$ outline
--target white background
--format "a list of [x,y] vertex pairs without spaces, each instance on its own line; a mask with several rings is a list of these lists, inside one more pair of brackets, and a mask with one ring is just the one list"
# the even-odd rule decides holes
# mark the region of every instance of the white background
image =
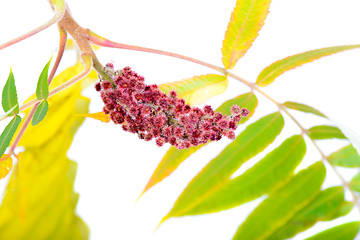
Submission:
[[[170,209],[177,197],[187,184],[208,161],[219,153],[230,141],[226,140],[207,146],[187,159],[173,175],[154,187],[137,202],[137,198],[168,147],[158,148],[155,144],[138,140],[136,136],[123,132],[120,127],[87,119],[79,131],[69,152],[69,157],[78,162],[78,172],[75,188],[81,194],[77,211],[91,228],[91,239],[230,239],[250,211],[258,204],[260,200],[216,214],[170,219],[157,230],[153,231],[159,221]],[[220,66],[222,40],[236,0],[191,0],[175,1],[155,0],[151,1],[141,0],[124,1],[104,0],[69,0],[68,4],[74,17],[80,25],[114,41],[169,51],[193,57]],[[360,0],[294,0],[290,1],[274,0],[264,26],[252,47],[231,71],[253,83],[261,70],[273,62],[287,56],[309,50],[337,45],[360,44],[359,16]],[[283,74],[270,86],[263,90],[280,102],[295,101],[312,105],[352,129],[354,134],[360,132],[359,118],[360,88],[360,50],[351,50],[318,60]],[[35,89],[37,78],[42,68],[58,45],[57,27],[53,27],[25,41],[0,52],[0,86],[5,83],[11,65],[16,78],[19,98],[26,99]],[[98,57],[103,64],[111,60],[119,67],[130,66],[145,78],[148,83],[160,83],[174,81],[202,74],[216,73],[210,69],[177,59],[152,54],[104,48],[98,51]],[[41,24],[53,15],[47,1],[0,0],[0,43],[5,42]],[[215,108],[225,100],[250,90],[231,79],[227,92],[209,101]],[[249,123],[269,113],[276,111],[276,107],[259,95],[259,107]],[[286,125],[282,134],[268,150],[275,148],[287,137],[301,132],[286,117]],[[293,113],[305,127],[326,123],[324,120],[304,114]],[[91,87],[84,93],[92,99],[90,113],[102,110],[101,101]],[[345,145],[345,141],[324,141],[320,143],[327,155]],[[319,160],[319,156],[309,143],[307,154],[300,168]],[[316,225],[316,229],[305,232],[294,239],[302,239],[327,227],[329,223]],[[76,56],[73,52],[67,54],[60,68],[64,69],[74,63]],[[334,225],[359,218],[358,211],[354,210],[347,217],[330,223]],[[339,181],[329,169],[325,186],[339,185]],[[243,166],[242,171],[264,156],[264,152]],[[340,169],[348,180],[356,171]]]

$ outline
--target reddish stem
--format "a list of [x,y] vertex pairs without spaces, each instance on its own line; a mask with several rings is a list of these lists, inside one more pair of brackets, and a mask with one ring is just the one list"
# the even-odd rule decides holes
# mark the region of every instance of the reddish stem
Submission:
[[58,52],[57,57],[51,72],[48,78],[48,85],[50,85],[54,77],[59,65],[63,55],[65,49],[67,38],[67,34],[64,30],[59,28],[60,39]]
[[14,152],[15,149],[24,133],[32,118],[36,110],[36,109],[40,103],[41,102],[37,102],[33,107],[29,113],[26,117],[26,118],[16,137],[9,151],[9,156],[11,156]]
[[65,8],[60,8],[62,9],[57,9],[54,16],[48,21],[42,25],[32,30],[25,34],[0,45],[0,50],[10,46],[28,38],[46,29],[52,25],[58,22],[63,16],[65,12]]
[[114,42],[100,36],[89,30],[88,31],[88,37],[90,41],[94,44],[99,46],[115,48],[146,52],[164,55],[189,61],[208,67],[220,72],[221,72],[226,75],[227,71],[223,68],[204,62],[196,59],[178,54],[173,53],[154,49],[135,46],[128,45]]

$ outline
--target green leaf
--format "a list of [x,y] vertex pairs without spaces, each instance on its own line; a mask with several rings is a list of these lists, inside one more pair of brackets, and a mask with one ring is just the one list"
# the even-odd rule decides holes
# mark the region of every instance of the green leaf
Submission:
[[48,74],[49,66],[51,62],[52,58],[47,62],[47,63],[43,69],[39,77],[37,85],[36,93],[37,99],[41,100],[49,98],[48,97],[49,93],[48,78]]
[[182,80],[170,83],[162,84],[159,86],[160,90],[167,94],[172,90],[174,90],[178,93],[179,97],[184,99],[188,104],[193,105],[197,105],[203,103],[212,97],[223,93],[226,89],[228,85],[228,80],[226,76],[214,74],[208,74],[206,75],[196,76],[192,78]]
[[356,191],[360,192],[360,173],[357,173],[351,180],[349,185],[351,189],[355,190]]
[[235,65],[238,60],[244,55],[251,46],[254,41],[258,35],[258,33],[262,27],[269,11],[271,0],[237,0],[235,8],[231,16],[230,22],[229,22],[223,43],[222,51],[223,55],[222,59],[224,67],[227,69],[232,69]]
[[311,127],[308,131],[310,139],[311,138],[315,140],[328,139],[336,138],[341,139],[346,139],[346,138],[341,131],[341,130],[336,127],[332,126],[322,125],[318,126]]
[[312,107],[307,105],[294,102],[285,102],[283,105],[288,108],[308,113],[311,113],[317,115],[321,117],[327,118],[326,116],[316,109]]
[[43,100],[37,108],[32,119],[32,125],[34,126],[36,125],[43,120],[46,115],[46,114],[48,110],[49,105],[47,100]]
[[320,58],[326,56],[347,50],[358,48],[360,47],[360,45],[347,45],[343,46],[338,46],[319,49],[314,50],[305,52],[288,57],[281,60],[277,61],[264,69],[259,75],[256,82],[259,86],[263,87],[268,85],[272,83],[276,78],[285,72],[292,69]]
[[202,170],[189,184],[182,193],[175,203],[171,211],[164,217],[163,221],[171,217],[181,216],[189,210],[207,198],[229,181],[230,176],[245,162],[264,150],[269,144],[273,142],[277,135],[279,135],[284,125],[284,120],[282,116],[279,112],[277,112],[262,118],[249,126],[231,143],[215,158],[206,166]]
[[324,231],[317,234],[311,237],[306,239],[307,240],[354,240],[358,233],[359,233],[360,227],[360,221],[355,221],[357,222],[351,222],[340,225]]
[[[343,187],[333,187],[322,191],[318,194],[316,198],[303,208],[299,211],[289,220],[282,226],[277,229],[270,237],[266,238],[268,240],[275,240],[290,239],[298,233],[310,228],[318,221],[327,221],[332,220],[339,217],[339,209],[343,207],[343,205],[349,203],[344,201],[344,191]],[[346,214],[349,212],[341,212],[341,214]]]
[[14,117],[5,128],[3,132],[1,133],[0,138],[0,157],[3,155],[6,149],[9,145],[13,137],[15,132],[21,121],[21,117],[17,115],[14,116]]
[[[159,164],[148,182],[143,192],[143,193],[155,185],[174,172],[180,164],[188,158],[192,154],[201,148],[206,145],[200,145],[198,146],[189,148],[189,149],[178,150],[177,148],[171,146]],[[235,104],[248,109],[250,113],[247,117],[241,119],[239,123],[243,123],[247,121],[254,113],[258,103],[258,101],[254,93],[250,92],[238,96],[223,103],[216,111],[227,115],[231,114],[230,107]]]
[[349,145],[333,153],[328,157],[328,161],[332,164],[337,166],[354,168],[352,167],[360,167],[360,157],[357,151],[352,145]]
[[182,215],[192,215],[216,212],[232,208],[253,200],[272,191],[285,183],[293,176],[293,172],[305,155],[306,149],[306,145],[302,136],[297,135],[287,139],[277,148],[268,154],[251,168],[241,175],[230,181],[217,191]]
[[275,192],[262,202],[248,217],[238,229],[233,238],[241,240],[248,239],[265,239],[270,236],[280,226],[285,224],[301,209],[314,199],[315,196],[320,192],[320,188],[325,178],[326,172],[325,166],[321,162],[317,162],[306,169],[301,171],[297,174],[284,186]]
[[13,111],[10,115],[9,113],[8,116],[15,115],[19,113],[19,106],[18,101],[16,88],[15,83],[14,75],[13,74],[11,69],[6,83],[3,90],[2,97],[2,105],[5,112],[7,112],[13,109]]

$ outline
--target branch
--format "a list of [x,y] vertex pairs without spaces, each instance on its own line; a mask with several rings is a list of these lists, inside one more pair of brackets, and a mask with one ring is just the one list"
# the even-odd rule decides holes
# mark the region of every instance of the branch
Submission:
[[[84,65],[84,70],[78,75],[77,76],[61,85],[49,92],[49,97],[53,96],[54,95],[59,92],[64,90],[85,77],[91,72],[92,66],[92,60],[90,56],[86,55],[84,56],[82,56],[82,58]],[[21,112],[34,105],[35,104],[40,103],[42,100],[35,99],[25,104],[19,108],[20,113]],[[4,116],[0,121],[7,118],[9,116]]]
[[94,44],[99,46],[106,47],[124,49],[138,51],[153,53],[157,54],[164,55],[189,61],[192,62],[211,68],[222,73],[226,75],[227,71],[223,68],[204,62],[196,59],[178,54],[173,53],[154,49],[141,47],[134,46],[118,43],[111,41],[100,36],[89,30],[88,31],[88,39]]
[[66,46],[67,38],[67,34],[64,30],[59,28],[60,39],[58,53],[57,52],[57,57],[51,72],[49,75],[48,80],[49,87],[54,77],[61,60]]
[[10,46],[28,38],[46,29],[52,25],[58,22],[63,16],[65,12],[66,6],[64,2],[58,1],[57,4],[53,5],[55,7],[55,15],[48,21],[42,25],[36,28],[25,34],[0,45],[0,50]]
[[40,101],[34,105],[29,113],[26,117],[24,122],[19,131],[10,149],[8,155],[9,153],[9,157],[10,156],[15,153],[14,152],[14,151],[24,133],[30,122],[37,108],[40,103]]

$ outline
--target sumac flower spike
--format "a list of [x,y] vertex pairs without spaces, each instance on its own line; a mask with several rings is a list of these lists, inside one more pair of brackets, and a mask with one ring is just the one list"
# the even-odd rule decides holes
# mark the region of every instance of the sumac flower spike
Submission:
[[212,141],[219,141],[223,135],[233,140],[235,136],[234,130],[241,119],[249,114],[248,110],[235,105],[231,107],[232,115],[226,116],[214,111],[211,106],[207,105],[202,109],[195,107],[191,107],[185,103],[184,99],[179,98],[176,91],[170,91],[169,96],[162,92],[157,85],[146,85],[143,77],[132,71],[130,67],[126,67],[119,71],[115,71],[111,63],[106,65],[105,70],[113,73],[111,75],[113,84],[108,81],[100,77],[100,81],[95,84],[96,91],[100,92],[101,97],[105,105],[103,109],[104,113],[109,115],[111,120],[116,124],[122,124],[122,130],[138,134],[139,138],[148,141],[155,139],[157,146],[162,146],[167,142],[179,149],[187,148]]

